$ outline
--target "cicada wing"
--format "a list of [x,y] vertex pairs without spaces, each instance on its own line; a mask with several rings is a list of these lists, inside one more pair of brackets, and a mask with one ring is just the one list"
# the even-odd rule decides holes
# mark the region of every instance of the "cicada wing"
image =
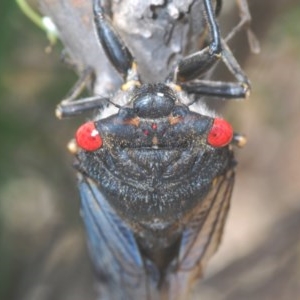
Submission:
[[181,294],[183,299],[189,294],[192,282],[201,275],[204,267],[210,258],[218,248],[222,237],[224,227],[230,204],[230,200],[234,183],[234,170],[229,170],[226,174],[216,178],[211,190],[201,205],[200,212],[198,216],[183,233],[178,257],[177,266],[174,271],[169,273],[170,291],[171,294],[176,295]]
[[197,219],[192,223],[190,227],[185,230],[183,234],[179,256],[179,269],[184,270],[188,270],[199,264],[204,266],[217,249],[220,243],[227,215],[229,209],[231,196],[234,182],[234,174],[233,170],[229,170],[226,174],[215,179],[214,185],[211,191],[203,202],[205,209],[202,214],[199,215],[199,219]]
[[95,182],[89,179],[84,176],[80,175],[79,182],[79,186],[82,203],[82,216],[86,227],[92,259],[99,279],[101,299],[117,300],[146,299],[156,299],[152,295],[155,289],[150,287],[149,272],[146,272],[145,265],[132,232],[129,228],[114,211],[107,201],[105,197],[101,192]]

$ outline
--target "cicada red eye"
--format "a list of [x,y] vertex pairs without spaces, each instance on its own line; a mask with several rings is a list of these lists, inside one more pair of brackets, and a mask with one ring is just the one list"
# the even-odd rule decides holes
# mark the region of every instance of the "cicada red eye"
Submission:
[[85,150],[90,151],[94,151],[102,147],[103,142],[101,137],[95,126],[94,122],[88,122],[80,126],[75,135],[78,146]]
[[216,147],[223,147],[227,145],[231,142],[233,135],[233,131],[232,127],[228,122],[223,119],[219,118],[215,118],[211,129],[209,133],[208,134],[207,141],[211,146]]

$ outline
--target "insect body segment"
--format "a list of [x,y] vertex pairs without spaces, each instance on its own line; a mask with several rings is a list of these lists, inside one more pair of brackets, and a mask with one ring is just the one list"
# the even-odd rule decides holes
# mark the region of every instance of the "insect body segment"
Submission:
[[[111,130],[120,130],[120,135],[116,141],[125,147],[124,136],[129,135],[129,143],[140,145],[135,147],[171,148],[170,141],[173,138],[168,135],[173,135],[175,139],[180,140],[180,132],[186,130],[185,125],[189,127],[187,131],[190,135],[181,144],[187,147],[190,140],[197,140],[197,137],[203,133],[197,129],[203,127],[195,121],[208,118],[194,114],[184,105],[180,101],[176,95],[178,93],[166,85],[160,84],[144,85],[140,88],[136,88],[131,97],[132,99],[129,103],[132,107],[123,107],[116,116],[110,118],[109,121],[115,127]],[[88,122],[80,127],[76,134],[76,140],[78,145],[85,150],[92,151],[99,149],[103,143],[101,135],[93,122]],[[224,120],[216,117],[213,121],[211,128],[207,134],[207,140],[210,145],[216,147],[223,147],[230,143],[232,138],[233,132],[230,124]],[[138,142],[141,138],[139,135],[140,132],[144,133],[140,136],[145,139],[144,144]],[[104,121],[100,120],[95,123],[99,125]],[[191,135],[194,130],[195,136]],[[175,130],[179,127],[177,132]]]

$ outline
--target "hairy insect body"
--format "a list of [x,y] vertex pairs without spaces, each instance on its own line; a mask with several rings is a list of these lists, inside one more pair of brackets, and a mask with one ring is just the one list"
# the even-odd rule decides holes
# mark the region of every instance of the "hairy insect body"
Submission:
[[[215,117],[205,116],[192,111],[181,102],[181,94],[165,84],[145,84],[133,90],[127,106],[120,108],[118,113],[106,118],[95,121],[95,130],[102,140],[101,148],[94,151],[79,151],[77,158],[76,168],[88,178],[87,182],[97,190],[97,196],[91,197],[89,201],[95,202],[94,205],[102,209],[102,201],[105,201],[111,212],[111,222],[117,215],[117,221],[114,225],[121,235],[122,228],[126,228],[133,240],[134,247],[124,235],[125,241],[134,249],[140,249],[134,256],[143,262],[147,261],[149,267],[143,266],[145,273],[157,290],[161,283],[169,285],[172,275],[184,270],[186,278],[193,277],[194,271],[202,267],[201,257],[208,255],[208,244],[215,245],[213,253],[219,242],[211,244],[210,240],[216,235],[220,238],[228,207],[229,193],[221,194],[218,190],[224,185],[233,185],[233,177],[225,179],[228,173],[233,173],[234,161],[229,145],[218,147],[210,145],[207,141],[214,125]],[[203,249],[198,249],[197,255],[192,260],[191,255],[199,237],[196,225],[202,227],[209,239],[202,237]],[[211,220],[209,215],[212,208],[220,215]],[[120,265],[128,264],[121,255]],[[111,236],[112,240],[117,238],[117,234]],[[216,221],[215,227],[209,223]],[[91,249],[98,249],[94,244]],[[89,219],[84,214],[84,220]],[[85,180],[80,176],[81,182]],[[221,222],[222,226],[216,227]],[[230,142],[231,136],[226,143]]]

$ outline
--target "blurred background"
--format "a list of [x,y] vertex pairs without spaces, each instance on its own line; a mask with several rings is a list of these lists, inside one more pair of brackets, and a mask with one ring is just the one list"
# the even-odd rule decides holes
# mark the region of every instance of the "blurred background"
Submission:
[[[0,135],[1,139],[0,154],[0,299],[73,299],[94,299],[92,272],[86,249],[84,233],[79,213],[79,198],[76,186],[75,172],[72,168],[72,156],[65,150],[67,144],[81,120],[58,121],[54,115],[55,106],[63,98],[77,78],[60,60],[61,46],[57,45],[49,55],[44,51],[48,44],[45,34],[25,17],[12,0],[1,0],[0,36]],[[214,300],[271,299],[300,299],[300,100],[300,5],[298,0],[284,0],[268,1],[248,0],[253,18],[253,29],[261,43],[261,53],[257,55],[248,54],[246,39],[237,40],[230,46],[252,81],[253,90],[250,100],[239,102],[230,102],[224,109],[224,116],[233,123],[236,130],[247,135],[248,143],[245,148],[235,150],[239,162],[231,210],[221,248],[210,263],[204,280],[198,285],[195,299]],[[228,17],[237,14],[235,8],[225,8],[221,28],[225,30],[233,26],[227,22],[237,20]]]

